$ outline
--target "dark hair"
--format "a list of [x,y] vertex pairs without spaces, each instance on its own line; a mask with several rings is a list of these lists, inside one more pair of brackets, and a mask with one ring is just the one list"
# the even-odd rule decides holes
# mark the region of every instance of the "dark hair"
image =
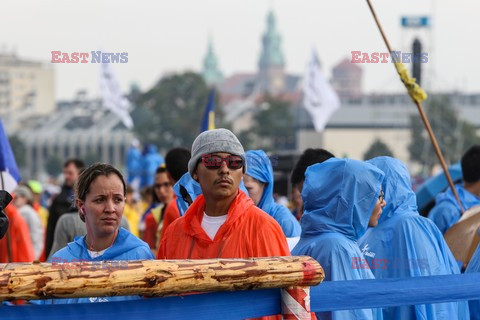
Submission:
[[95,163],[83,170],[80,174],[74,186],[75,199],[85,201],[87,195],[90,189],[92,182],[99,176],[108,176],[112,174],[117,175],[120,179],[123,185],[123,191],[124,197],[126,194],[126,185],[123,176],[119,170],[109,164],[101,163]]
[[461,164],[463,180],[468,183],[474,183],[480,180],[480,145],[474,145],[466,151],[461,160]]
[[155,174],[166,173],[167,171],[167,170],[164,164],[163,164],[158,167],[157,168]]
[[304,151],[297,162],[292,172],[291,181],[292,185],[296,185],[301,182],[305,180],[305,173],[308,167],[314,164],[321,163],[331,158],[336,157],[331,153],[325,149],[317,148],[318,149],[309,148]]
[[73,158],[66,160],[63,166],[63,168],[65,168],[69,166],[71,164],[73,164],[78,170],[82,170],[85,166],[85,164],[82,160],[74,158]]
[[165,158],[165,162],[167,170],[172,178],[175,182],[180,180],[180,179],[188,170],[188,163],[191,157],[191,154],[189,150],[185,148],[177,147],[179,148],[174,148],[169,150]]

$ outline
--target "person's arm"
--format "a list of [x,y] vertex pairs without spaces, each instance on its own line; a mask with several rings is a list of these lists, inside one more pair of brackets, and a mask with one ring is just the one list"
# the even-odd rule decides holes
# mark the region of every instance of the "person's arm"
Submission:
[[458,210],[455,205],[447,201],[444,201],[437,204],[429,213],[428,218],[432,220],[437,226],[443,235],[458,219],[454,219],[458,214]]
[[164,236],[161,240],[159,246],[158,253],[157,251],[156,259],[160,260],[165,259],[167,259],[167,250],[169,241],[172,236],[172,229],[171,231],[173,225],[169,225],[171,226],[166,230],[164,227]]
[[290,256],[290,252],[288,246],[286,238],[279,224],[272,218],[269,215],[267,220],[266,218],[265,221],[261,221],[261,224],[257,228],[257,230],[251,230],[255,235],[254,239],[253,248],[254,257],[286,256]]

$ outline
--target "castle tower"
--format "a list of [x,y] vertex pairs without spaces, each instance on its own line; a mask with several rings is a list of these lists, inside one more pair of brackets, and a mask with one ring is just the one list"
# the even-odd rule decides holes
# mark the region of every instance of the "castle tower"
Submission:
[[203,61],[203,66],[202,75],[207,84],[211,86],[215,86],[223,80],[223,75],[218,66],[218,60],[214,52],[213,45],[211,39],[209,39],[207,52]]
[[258,73],[257,84],[258,88],[262,91],[266,91],[273,95],[275,95],[283,91],[285,87],[285,74],[284,72],[285,62],[283,53],[281,49],[281,37],[276,26],[276,19],[273,12],[271,10],[267,16],[267,29],[262,38],[262,46],[261,53],[258,65],[259,69]]

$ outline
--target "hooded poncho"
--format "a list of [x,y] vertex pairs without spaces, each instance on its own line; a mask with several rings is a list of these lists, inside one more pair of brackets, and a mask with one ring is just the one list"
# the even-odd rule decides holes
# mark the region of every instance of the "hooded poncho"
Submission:
[[[325,272],[325,281],[373,279],[373,273],[367,268],[356,268],[356,262],[364,257],[363,256],[356,242],[367,230],[369,219],[378,199],[384,174],[372,165],[354,160],[332,158],[322,163],[313,165],[307,168],[302,193],[304,204],[304,213],[301,220],[302,233],[299,243],[292,251],[292,255],[307,255],[316,259],[322,266]],[[359,319],[381,319],[382,314],[380,309],[356,309],[320,313],[316,315],[321,319],[352,320]]]

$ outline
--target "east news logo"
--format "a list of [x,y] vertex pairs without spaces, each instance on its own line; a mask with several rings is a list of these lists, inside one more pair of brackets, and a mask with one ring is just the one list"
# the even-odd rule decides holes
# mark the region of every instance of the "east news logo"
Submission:
[[[128,52],[115,53],[98,51],[84,52],[76,52],[70,53],[58,51],[51,51],[52,58],[51,63],[115,63],[128,63]],[[92,58],[89,60],[90,56]]]

